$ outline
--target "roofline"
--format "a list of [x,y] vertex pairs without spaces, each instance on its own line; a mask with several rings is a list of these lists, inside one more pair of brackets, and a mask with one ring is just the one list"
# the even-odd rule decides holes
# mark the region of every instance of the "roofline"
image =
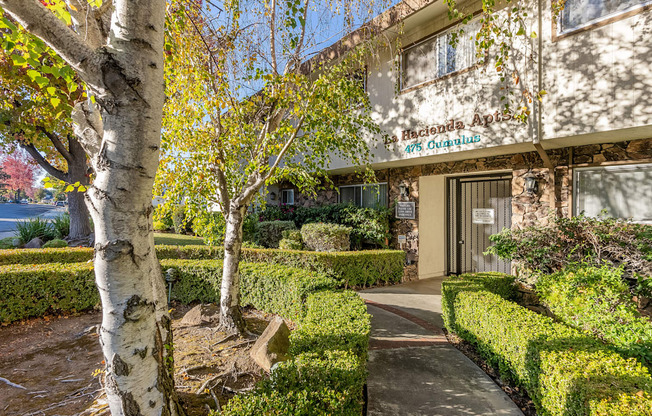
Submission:
[[302,64],[302,72],[309,73],[316,68],[320,63],[327,62],[339,59],[348,52],[364,42],[396,25],[408,17],[426,7],[440,0],[404,0],[392,7],[361,26],[361,27],[346,35],[333,44],[321,50],[313,57]]

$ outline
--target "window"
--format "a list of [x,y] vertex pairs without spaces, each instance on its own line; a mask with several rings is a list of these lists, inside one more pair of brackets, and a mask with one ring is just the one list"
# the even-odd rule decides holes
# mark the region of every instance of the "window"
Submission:
[[281,197],[280,202],[284,205],[294,205],[294,189],[286,189],[280,191],[281,193]]
[[566,0],[565,5],[560,17],[559,34],[565,34],[608,19],[615,16],[640,8],[647,4],[652,4],[651,0]]
[[588,216],[599,216],[604,209],[609,216],[619,218],[630,218],[637,222],[652,223],[652,164],[601,167],[577,169],[574,174],[574,195],[575,215],[583,212]]
[[401,88],[406,89],[473,66],[476,62],[476,52],[474,35],[479,29],[477,21],[473,21],[464,26],[464,33],[459,35],[457,39],[457,44],[454,48],[450,42],[459,31],[459,27],[455,27],[426,39],[406,49],[402,56],[402,72],[403,76]]
[[366,207],[387,206],[387,186],[386,182],[381,184],[353,185],[343,186],[339,187],[340,195],[340,203],[350,203],[362,207]]

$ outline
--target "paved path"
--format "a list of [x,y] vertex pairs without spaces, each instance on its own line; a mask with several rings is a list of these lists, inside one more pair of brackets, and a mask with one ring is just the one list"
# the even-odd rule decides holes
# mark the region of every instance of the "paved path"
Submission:
[[367,300],[368,310],[372,317],[372,337],[370,343],[368,389],[368,416],[401,416],[512,415],[522,415],[522,413],[506,394],[477,366],[447,341],[441,329],[443,322],[441,316],[441,278],[434,278],[394,286],[362,291],[360,295]]
[[10,237],[14,235],[15,225],[17,221],[35,217],[48,218],[52,218],[65,212],[66,208],[62,207],[56,207],[51,205],[29,204],[0,203],[0,238]]

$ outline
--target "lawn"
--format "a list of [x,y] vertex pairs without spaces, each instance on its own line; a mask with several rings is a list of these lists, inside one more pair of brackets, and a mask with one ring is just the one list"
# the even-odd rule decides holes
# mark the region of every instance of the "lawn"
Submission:
[[182,246],[191,245],[204,245],[204,240],[200,237],[168,233],[154,233],[154,240],[156,245],[178,245]]

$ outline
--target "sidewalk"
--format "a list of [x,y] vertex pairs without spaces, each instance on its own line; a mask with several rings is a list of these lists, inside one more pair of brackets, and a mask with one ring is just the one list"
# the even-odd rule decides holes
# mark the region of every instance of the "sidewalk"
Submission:
[[441,329],[443,322],[441,316],[441,278],[434,278],[394,286],[361,291],[360,295],[367,301],[369,312],[372,316],[372,328],[368,369],[368,416],[412,415],[416,416],[495,415],[522,415],[522,413],[506,394],[477,366],[447,341]]

